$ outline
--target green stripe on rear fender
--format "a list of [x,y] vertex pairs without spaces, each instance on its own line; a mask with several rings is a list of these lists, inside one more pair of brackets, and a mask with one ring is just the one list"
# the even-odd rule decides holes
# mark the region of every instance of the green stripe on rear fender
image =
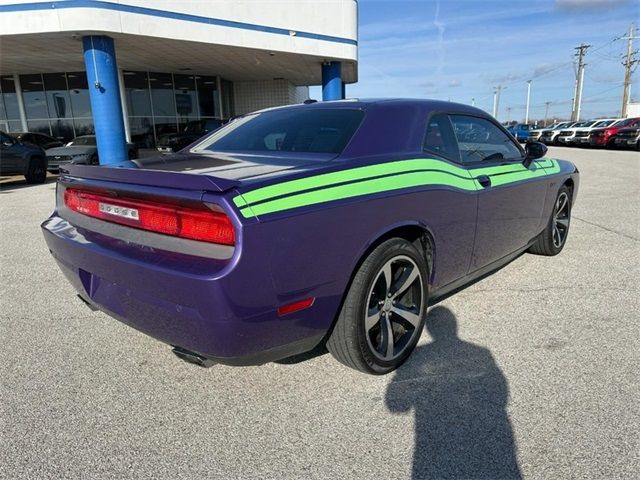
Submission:
[[527,169],[520,163],[470,169],[459,167],[446,162],[434,159],[412,159],[356,168],[299,179],[256,189],[235,197],[234,202],[243,216],[247,218],[320,203],[419,186],[443,186],[468,191],[483,189],[475,179],[479,175],[491,176],[492,186],[499,186],[559,172],[560,168],[557,160],[543,159],[534,163]]

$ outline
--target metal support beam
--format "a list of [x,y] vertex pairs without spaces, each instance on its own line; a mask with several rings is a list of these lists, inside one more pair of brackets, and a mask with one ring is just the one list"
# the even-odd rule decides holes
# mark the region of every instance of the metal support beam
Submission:
[[106,36],[83,36],[84,58],[98,150],[99,161],[101,165],[115,164],[128,161],[128,157],[121,99],[119,89],[118,72],[113,38]]
[[343,91],[341,75],[341,62],[325,62],[322,66],[322,91],[323,101],[339,100],[344,98],[343,95]]

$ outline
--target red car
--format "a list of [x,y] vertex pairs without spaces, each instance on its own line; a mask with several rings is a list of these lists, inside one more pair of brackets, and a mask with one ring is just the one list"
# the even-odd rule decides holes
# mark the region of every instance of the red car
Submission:
[[640,127],[640,117],[630,118],[621,120],[608,127],[592,130],[589,137],[589,144],[592,146],[599,146],[613,148],[614,146],[614,137],[621,128]]

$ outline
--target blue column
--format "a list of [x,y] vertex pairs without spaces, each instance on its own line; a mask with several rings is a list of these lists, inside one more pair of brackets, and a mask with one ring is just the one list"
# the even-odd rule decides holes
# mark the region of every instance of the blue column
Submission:
[[101,165],[108,165],[127,161],[128,157],[118,81],[118,73],[113,39],[106,36],[83,36],[84,60],[87,73],[88,86],[97,142],[99,161]]
[[343,98],[341,71],[341,62],[327,62],[322,65],[322,87],[323,101],[338,100]]

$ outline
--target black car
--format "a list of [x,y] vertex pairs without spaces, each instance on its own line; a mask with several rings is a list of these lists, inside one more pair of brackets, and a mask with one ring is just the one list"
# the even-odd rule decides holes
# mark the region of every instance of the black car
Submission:
[[47,174],[47,162],[45,153],[43,149],[30,143],[25,143],[3,132],[0,132],[0,175],[24,175],[28,183],[35,184],[44,182]]
[[204,135],[213,131],[222,126],[224,122],[219,119],[204,119],[202,120],[191,121],[187,123],[182,131],[175,133],[166,134],[159,137],[157,145],[157,150],[163,153],[170,153],[178,151],[184,148],[197,140]]
[[11,136],[16,139],[23,143],[29,143],[40,147],[45,150],[51,148],[63,146],[65,144],[60,140],[55,138],[48,135],[36,132],[18,132],[16,133],[10,133]]

